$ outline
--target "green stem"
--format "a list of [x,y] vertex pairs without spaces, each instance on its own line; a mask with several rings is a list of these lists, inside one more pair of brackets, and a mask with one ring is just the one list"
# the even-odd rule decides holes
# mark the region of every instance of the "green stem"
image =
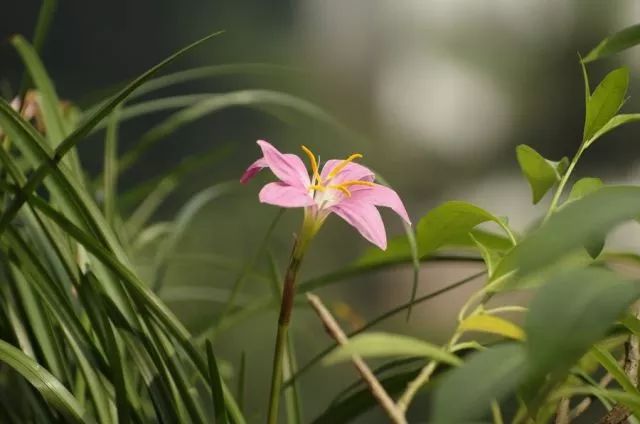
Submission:
[[549,208],[543,220],[543,224],[547,222],[550,217],[555,211],[557,208],[559,200],[566,185],[577,163],[585,149],[584,148],[584,142],[578,150],[576,154],[573,158],[571,162],[566,171],[562,177],[550,204]]
[[296,281],[298,272],[307,246],[314,232],[313,226],[305,219],[301,233],[296,239],[291,257],[290,263],[285,276],[275,345],[270,392],[268,418],[268,424],[276,424],[278,419],[278,411],[283,379],[283,363],[288,337],[288,331],[295,297]]

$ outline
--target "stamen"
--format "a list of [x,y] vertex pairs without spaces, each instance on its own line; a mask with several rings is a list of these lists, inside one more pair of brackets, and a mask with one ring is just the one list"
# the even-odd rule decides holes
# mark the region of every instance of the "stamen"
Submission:
[[330,179],[334,177],[339,173],[350,163],[355,160],[363,157],[363,155],[358,153],[355,153],[350,156],[332,169],[327,178],[328,179]]
[[323,192],[327,190],[326,189],[327,187],[320,185],[311,185],[307,188],[310,190],[314,190]]
[[322,182],[320,177],[318,163],[315,156],[311,151],[310,149],[303,145],[301,145],[302,150],[306,153],[309,158],[313,174],[313,177],[320,183]]
[[349,190],[341,184],[339,185],[331,185],[327,187],[331,189],[336,189],[342,191],[347,197],[351,197],[351,194]]
[[376,185],[372,182],[368,181],[357,180],[353,180],[351,181],[346,181],[341,183],[340,185],[347,187],[358,185],[372,187]]

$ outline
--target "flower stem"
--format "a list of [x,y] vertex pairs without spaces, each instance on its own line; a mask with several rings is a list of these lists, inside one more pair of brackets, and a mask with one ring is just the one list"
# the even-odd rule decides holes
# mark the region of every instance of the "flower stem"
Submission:
[[297,275],[309,241],[313,234],[305,219],[301,233],[296,239],[291,256],[290,262],[285,276],[275,344],[271,383],[268,417],[268,424],[276,424],[278,419],[278,413],[280,397],[283,379],[283,362],[288,336],[288,332],[295,295],[296,283]]

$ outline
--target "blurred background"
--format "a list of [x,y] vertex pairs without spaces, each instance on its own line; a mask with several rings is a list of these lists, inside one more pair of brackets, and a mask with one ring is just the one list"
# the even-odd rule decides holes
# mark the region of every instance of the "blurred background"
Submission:
[[[508,219],[515,229],[522,231],[546,210],[548,198],[535,207],[515,159],[514,146],[527,143],[551,160],[574,155],[583,127],[583,85],[578,59],[611,32],[639,22],[640,4],[631,0],[603,1],[467,1],[437,0],[175,1],[151,0],[96,2],[61,0],[42,56],[60,96],[83,108],[91,105],[177,49],[209,33],[222,29],[226,32],[171,66],[171,71],[206,65],[260,63],[278,65],[270,68],[238,67],[238,71],[166,89],[155,97],[252,89],[281,90],[320,106],[339,126],[280,106],[236,107],[207,115],[159,142],[118,182],[121,194],[133,185],[162,175],[188,157],[222,149],[228,153],[210,166],[190,174],[177,191],[164,202],[153,220],[172,219],[195,193],[219,183],[237,180],[248,164],[260,155],[254,140],[266,138],[282,150],[298,153],[302,143],[325,158],[344,157],[356,151],[400,193],[414,222],[443,200],[467,200]],[[269,175],[207,203],[180,239],[178,253],[168,259],[161,295],[196,334],[211,326],[222,309],[241,266],[251,260],[278,210],[258,203],[257,192]],[[244,351],[251,380],[247,401],[250,419],[264,413],[276,316],[273,310],[244,319],[215,337],[217,352],[235,370]],[[318,292],[349,330],[410,298],[411,270],[400,268],[324,288]],[[608,182],[640,180],[640,146],[634,125],[614,131],[591,149],[579,165],[576,176],[598,176]],[[368,247],[352,228],[333,217],[315,241],[302,272],[302,281],[338,269],[358,257]],[[378,328],[416,335],[437,343],[446,340],[458,309],[479,282],[420,305],[409,324],[401,313]],[[34,0],[4,1],[0,20],[0,92],[7,99],[14,95],[23,69],[6,39],[13,32],[31,36],[40,3]],[[357,378],[347,364],[340,367],[316,367],[301,379],[305,420],[314,419],[340,390]],[[301,365],[330,342],[310,310],[298,308],[293,329]],[[614,66],[625,65],[631,69],[630,98],[624,109],[629,112],[640,112],[640,54],[636,49],[589,67],[592,88]],[[428,293],[474,272],[478,268],[468,264],[424,265],[418,294]],[[301,211],[286,212],[268,244],[280,269],[284,268]],[[124,151],[175,111],[167,111],[128,122],[120,128],[120,150]],[[269,295],[268,262],[260,258],[239,299],[240,305]],[[98,132],[80,146],[82,161],[94,177],[101,173],[104,132]],[[624,227],[607,242],[611,245],[628,247],[640,240],[636,230]],[[390,237],[402,234],[402,226],[394,214],[384,213]],[[414,420],[426,416],[426,402],[416,402]],[[383,421],[374,411],[360,418],[360,423]],[[122,214],[131,214],[132,206],[122,202]]]

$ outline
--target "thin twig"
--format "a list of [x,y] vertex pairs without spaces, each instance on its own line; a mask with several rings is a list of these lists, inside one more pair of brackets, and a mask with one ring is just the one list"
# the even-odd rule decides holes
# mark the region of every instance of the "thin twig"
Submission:
[[399,409],[403,412],[407,410],[409,405],[419,390],[423,385],[427,383],[432,374],[435,370],[437,366],[437,361],[430,361],[421,371],[417,377],[408,384],[405,391],[398,401],[397,405]]
[[[586,411],[591,405],[593,401],[593,397],[586,397],[572,409],[569,415],[570,421],[576,419]],[[613,379],[613,376],[608,373],[599,381],[599,387],[606,388]]]
[[560,401],[558,406],[555,420],[555,424],[566,424],[570,423],[571,418],[570,413],[570,398],[564,396]]
[[[392,399],[370,369],[359,355],[353,353],[352,361],[361,376],[368,386],[374,396],[378,401],[380,405],[387,414],[394,424],[407,424],[405,416],[396,406]],[[307,298],[323,323],[328,333],[339,345],[343,346],[348,344],[348,338],[342,330],[331,314],[316,295],[308,293]]]

